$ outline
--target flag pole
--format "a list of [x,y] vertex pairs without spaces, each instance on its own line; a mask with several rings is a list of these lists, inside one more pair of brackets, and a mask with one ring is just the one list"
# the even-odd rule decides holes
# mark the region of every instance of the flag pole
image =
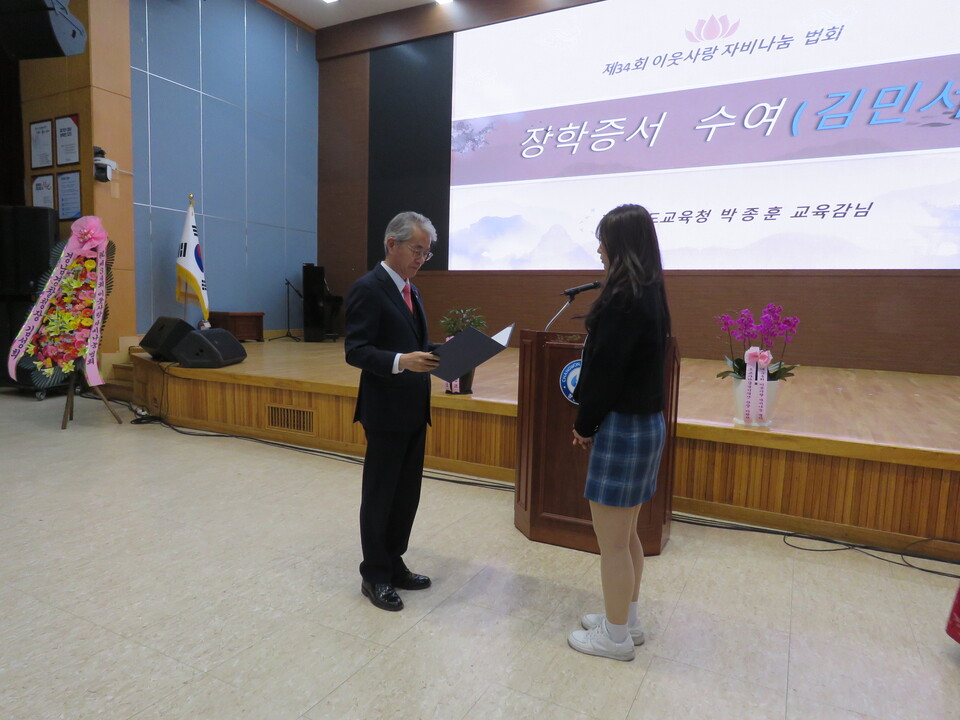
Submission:
[[[189,301],[189,286],[186,280],[184,278],[183,285],[183,320],[186,321],[187,317],[187,312]],[[188,209],[194,206],[194,194],[189,192],[188,197],[189,202]]]

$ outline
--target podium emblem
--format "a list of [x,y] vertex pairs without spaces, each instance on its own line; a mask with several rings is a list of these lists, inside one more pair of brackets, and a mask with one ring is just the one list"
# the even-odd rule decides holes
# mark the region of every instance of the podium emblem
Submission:
[[563,369],[560,376],[560,387],[563,394],[568,401],[574,404],[578,404],[573,397],[573,393],[578,381],[581,367],[581,360],[577,359],[568,363]]

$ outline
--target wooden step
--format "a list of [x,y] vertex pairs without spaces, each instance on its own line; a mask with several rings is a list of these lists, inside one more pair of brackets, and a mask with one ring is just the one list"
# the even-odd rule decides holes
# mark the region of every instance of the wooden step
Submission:
[[112,366],[112,374],[110,380],[111,382],[115,382],[119,381],[133,385],[134,374],[132,362],[126,362],[124,363],[114,363]]
[[103,385],[99,387],[108,400],[117,400],[122,402],[133,403],[133,384],[132,379],[128,381],[112,378]]

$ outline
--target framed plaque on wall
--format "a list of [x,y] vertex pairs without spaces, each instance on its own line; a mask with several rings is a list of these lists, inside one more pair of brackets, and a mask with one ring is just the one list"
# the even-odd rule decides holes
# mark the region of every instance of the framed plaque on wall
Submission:
[[65,165],[76,164],[80,162],[79,140],[79,118],[78,114],[73,114],[56,118],[55,122],[56,140],[56,159],[57,165]]
[[52,174],[45,175],[33,176],[31,180],[32,204],[33,207],[40,207],[55,208],[54,177]]
[[69,220],[81,217],[81,202],[80,171],[61,173],[57,174],[57,191],[59,214],[59,220]]
[[30,123],[31,169],[39,169],[53,166],[53,120],[44,120]]

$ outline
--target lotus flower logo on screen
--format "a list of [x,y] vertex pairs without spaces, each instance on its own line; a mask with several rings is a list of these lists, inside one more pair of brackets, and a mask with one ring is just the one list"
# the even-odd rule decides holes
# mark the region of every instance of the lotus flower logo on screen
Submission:
[[719,39],[728,37],[735,33],[739,26],[739,20],[731,24],[725,14],[718,18],[712,14],[708,20],[699,19],[693,31],[687,30],[685,32],[687,39],[692,42],[698,42],[713,41]]

